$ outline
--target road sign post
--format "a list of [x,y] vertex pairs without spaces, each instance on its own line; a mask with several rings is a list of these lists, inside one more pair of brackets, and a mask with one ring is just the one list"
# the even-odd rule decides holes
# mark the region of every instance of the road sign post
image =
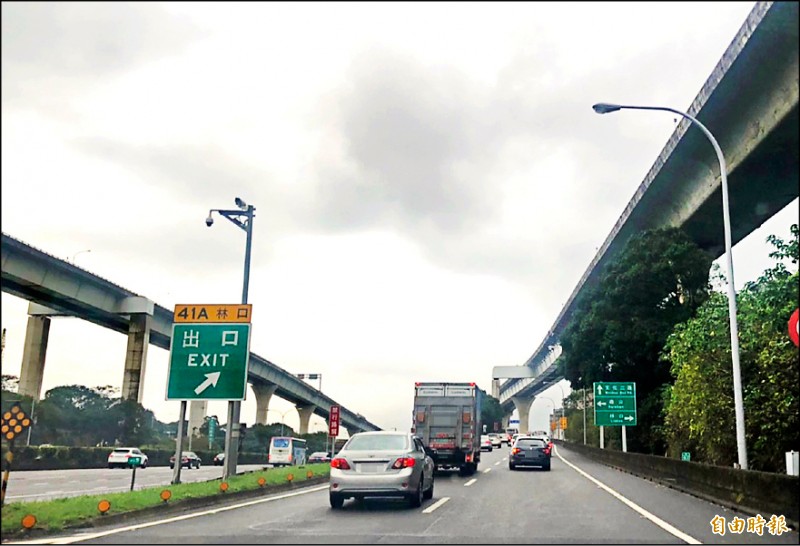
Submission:
[[[187,400],[228,400],[228,419],[226,431],[224,478],[235,473],[238,450],[230,448],[233,442],[238,444],[239,436],[238,409],[237,401],[245,399],[247,384],[247,372],[249,360],[250,324],[252,313],[252,304],[206,304],[176,305],[174,312],[166,400],[181,400],[181,411],[176,449],[173,483],[180,483],[183,427]],[[246,303],[247,272],[243,299]]]
[[335,448],[335,440],[339,433],[340,415],[340,405],[332,405],[329,410],[329,430],[328,434],[331,441],[331,459],[335,454],[334,452]]
[[636,391],[634,382],[595,382],[594,387],[595,400],[594,404],[595,422],[596,426],[637,426]]

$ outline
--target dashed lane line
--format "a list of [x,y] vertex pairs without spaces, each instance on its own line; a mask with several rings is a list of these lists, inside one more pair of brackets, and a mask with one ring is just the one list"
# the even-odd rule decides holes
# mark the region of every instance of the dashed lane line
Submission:
[[429,507],[422,511],[422,513],[426,514],[430,514],[431,513],[442,506],[443,505],[450,500],[450,497],[444,497]]

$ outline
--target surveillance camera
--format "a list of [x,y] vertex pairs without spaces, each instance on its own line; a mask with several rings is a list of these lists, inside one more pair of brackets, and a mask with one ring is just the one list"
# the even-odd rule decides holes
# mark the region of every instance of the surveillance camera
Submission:
[[211,227],[214,221],[212,217],[210,215],[205,221],[207,226],[210,227]]

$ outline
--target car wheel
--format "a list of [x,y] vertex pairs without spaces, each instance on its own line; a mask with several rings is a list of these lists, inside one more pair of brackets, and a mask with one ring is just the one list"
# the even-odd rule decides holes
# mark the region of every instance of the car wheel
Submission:
[[332,509],[338,509],[342,508],[344,501],[344,497],[339,494],[330,492],[329,495],[330,504]]
[[514,463],[509,463],[509,470],[511,470],[512,471],[516,469],[516,465],[512,464]]
[[548,471],[550,471],[550,463],[549,463],[543,467],[543,470]]
[[198,469],[199,470],[201,466],[201,463],[198,461],[196,464],[196,469]]
[[108,468],[111,469],[115,468],[114,467],[114,465],[112,464],[108,464]]
[[148,465],[146,461],[141,465],[142,470],[143,469],[146,469]]
[[170,469],[174,469],[174,464],[171,464],[169,465]]
[[423,501],[424,493],[422,488],[423,486],[423,482],[422,478],[421,478],[416,491],[409,496],[409,503],[412,508],[417,508],[421,506]]
[[423,498],[427,500],[432,499],[434,491],[434,480],[432,475],[431,477],[431,484],[428,490],[423,493]]

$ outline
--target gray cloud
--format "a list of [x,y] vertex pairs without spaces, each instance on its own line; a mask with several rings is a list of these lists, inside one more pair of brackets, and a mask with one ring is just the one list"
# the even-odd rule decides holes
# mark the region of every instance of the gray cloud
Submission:
[[68,107],[70,98],[88,86],[110,76],[119,75],[150,60],[166,57],[180,52],[189,44],[203,35],[202,31],[185,20],[170,15],[159,5],[150,3],[24,2],[3,2],[2,7],[2,89],[4,105],[26,106],[47,109],[52,115]]

